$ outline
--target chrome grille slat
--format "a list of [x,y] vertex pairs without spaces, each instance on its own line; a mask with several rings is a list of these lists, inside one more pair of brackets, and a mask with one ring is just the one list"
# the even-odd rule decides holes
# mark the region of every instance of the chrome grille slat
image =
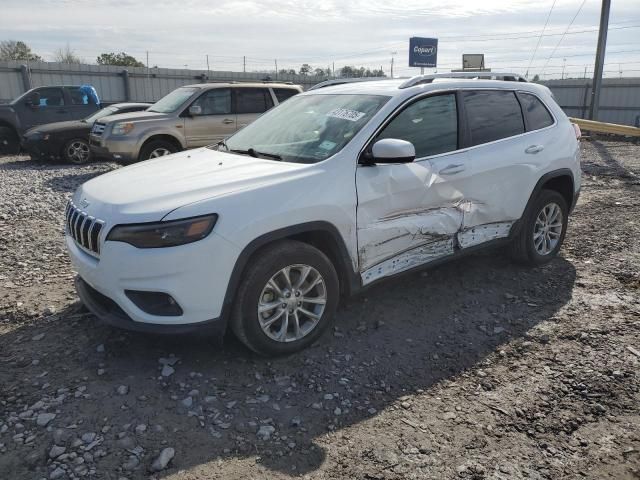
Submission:
[[67,234],[73,238],[77,245],[91,253],[97,255],[100,253],[100,244],[99,246],[100,233],[104,224],[103,221],[92,216],[76,207],[72,202],[69,202],[65,210],[65,223]]

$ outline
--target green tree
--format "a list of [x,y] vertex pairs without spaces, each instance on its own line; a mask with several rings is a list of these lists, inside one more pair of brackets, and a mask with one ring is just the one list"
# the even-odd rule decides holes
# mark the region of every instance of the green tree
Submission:
[[282,75],[296,75],[296,71],[293,69],[280,69],[278,73]]
[[300,67],[299,74],[304,76],[309,75],[309,74],[312,70],[312,67],[308,64],[305,63]]
[[120,66],[139,67],[143,67],[146,65],[134,57],[125,53],[126,52],[115,53],[103,53],[99,56],[98,56],[96,61],[98,65],[113,65]]
[[42,61],[42,58],[38,55],[32,52],[29,46],[21,41],[9,40],[0,41],[0,60],[5,61],[13,60],[16,61]]
[[533,76],[532,82],[539,82],[540,80],[540,78],[538,74],[536,74],[535,76],[534,74],[534,78]]

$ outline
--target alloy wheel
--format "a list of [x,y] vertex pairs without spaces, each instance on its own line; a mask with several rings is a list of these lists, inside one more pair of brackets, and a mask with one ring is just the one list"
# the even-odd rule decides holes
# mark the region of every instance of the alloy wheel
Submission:
[[327,301],[327,291],[323,277],[316,269],[308,265],[296,264],[285,267],[272,276],[262,290],[260,295],[257,309],[258,321],[263,332],[271,339],[280,342],[292,342],[300,339],[311,333],[318,324],[323,314]]
[[563,226],[563,216],[561,208],[558,204],[551,202],[543,207],[536,218],[533,235],[534,248],[539,255],[548,255],[555,249],[559,242],[562,234]]
[[154,149],[150,154],[149,158],[156,158],[168,155],[170,155],[172,152],[166,148],[162,147],[161,147]]
[[70,143],[67,147],[67,157],[72,163],[79,164],[85,163],[89,160],[90,156],[90,151],[89,147],[87,143],[79,140],[77,140]]

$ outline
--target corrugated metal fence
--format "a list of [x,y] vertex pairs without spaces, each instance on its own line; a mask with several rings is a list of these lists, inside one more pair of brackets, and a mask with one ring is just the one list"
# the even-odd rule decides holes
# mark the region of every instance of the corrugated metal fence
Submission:
[[[636,126],[640,126],[640,78],[622,78],[620,79],[604,79],[600,97],[599,114],[597,120],[605,122]],[[567,79],[541,82],[550,88],[559,104],[568,116],[582,118],[588,118],[590,105],[592,80],[588,79]]]
[[190,84],[217,81],[261,81],[266,79],[295,83],[307,88],[325,79],[321,77],[294,75],[277,75],[254,72],[232,72],[197,70],[136,67],[107,66],[38,62],[30,62],[27,67],[20,62],[0,62],[0,102],[12,100],[30,88],[49,85],[71,85],[90,84],[95,87],[103,101],[107,103],[129,101],[154,102],[178,87]]
[[[48,85],[76,85],[88,83],[95,86],[102,100],[108,103],[126,101],[139,101],[154,102],[181,85],[213,81],[259,81],[267,79],[292,82],[307,88],[325,79],[321,77],[293,75],[278,75],[250,72],[229,72],[136,67],[128,67],[88,65],[75,65],[31,61],[27,67],[20,62],[0,62],[0,102],[9,101],[21,94],[29,88]],[[601,95],[601,106],[598,120],[636,126],[640,125],[640,78],[604,79]],[[552,90],[559,103],[569,116],[584,118],[588,115],[591,89],[591,79],[567,79],[542,82]]]

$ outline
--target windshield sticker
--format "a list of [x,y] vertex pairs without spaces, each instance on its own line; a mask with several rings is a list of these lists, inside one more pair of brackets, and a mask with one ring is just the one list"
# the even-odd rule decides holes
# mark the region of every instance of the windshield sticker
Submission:
[[365,116],[366,113],[353,110],[345,109],[341,108],[337,108],[325,114],[330,117],[338,118],[350,121],[355,122]]
[[324,140],[318,147],[321,149],[326,150],[331,150],[335,147],[336,143],[328,140]]

